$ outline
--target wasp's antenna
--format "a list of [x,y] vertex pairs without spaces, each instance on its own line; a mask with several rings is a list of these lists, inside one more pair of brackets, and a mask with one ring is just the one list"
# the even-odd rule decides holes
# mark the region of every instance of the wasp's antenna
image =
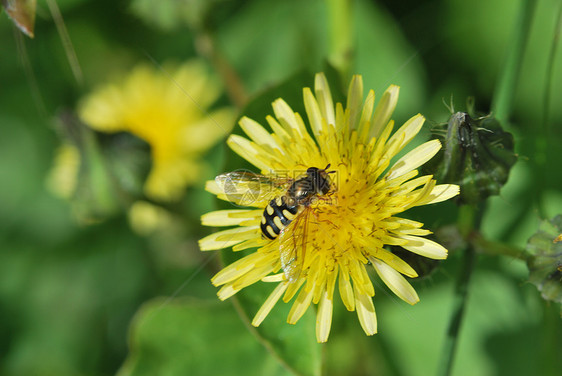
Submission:
[[321,171],[328,171],[326,172],[327,174],[336,173],[336,171],[335,170],[329,171],[326,170],[331,166],[331,163],[330,163]]

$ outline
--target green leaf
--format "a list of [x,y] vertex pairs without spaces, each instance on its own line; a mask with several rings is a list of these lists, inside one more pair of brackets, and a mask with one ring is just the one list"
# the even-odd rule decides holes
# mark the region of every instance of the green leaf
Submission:
[[416,57],[421,53],[410,45],[399,24],[393,18],[378,2],[356,1],[355,3],[353,27],[357,39],[356,44],[357,55],[354,73],[363,75],[365,91],[373,89],[378,100],[389,85],[395,84],[401,87],[398,105],[392,117],[398,125],[421,110],[427,90],[423,78],[423,68],[421,60]]
[[[281,298],[259,327],[255,328],[255,333],[262,342],[279,361],[295,373],[301,375],[319,375],[321,370],[321,346],[316,342],[315,325],[315,310],[311,307],[295,325],[288,324],[287,319],[292,303],[284,304]],[[277,284],[271,283],[259,282],[242,290],[233,298],[240,309],[240,317],[249,325],[252,319]],[[223,260],[229,265],[241,256],[228,250],[223,252]]]
[[134,319],[130,334],[130,353],[124,364],[118,373],[118,376],[189,375],[238,375],[242,369],[245,375],[283,375],[284,371],[242,324],[230,304],[217,301],[208,301],[189,298],[176,299],[169,301],[162,298],[157,298],[143,305]]
[[162,0],[156,3],[150,0],[134,0],[131,4],[131,9],[135,14],[146,22],[166,31],[177,29],[183,26],[187,26],[197,30],[209,25],[217,15],[224,12],[224,8],[228,9],[237,4],[226,0]]
[[[308,69],[314,72],[320,70],[328,53],[327,22],[327,10],[324,1],[316,0],[302,1],[298,0],[274,1],[252,1],[244,2],[242,7],[217,29],[217,45],[241,77],[249,93],[253,94],[267,86],[283,80],[290,75],[303,69]],[[302,91],[299,99],[302,103]],[[311,86],[314,82],[310,82],[307,86]]]
[[163,30],[172,30],[180,27],[186,24],[189,5],[187,1],[160,1],[157,6],[153,1],[148,0],[136,0],[131,3],[131,9],[133,13],[147,23],[155,26]]
[[530,272],[529,277],[529,281],[534,284],[541,293],[542,299],[562,304],[562,215],[559,215],[549,221],[543,221],[537,233],[530,238],[527,245],[527,250],[531,255],[527,262]]

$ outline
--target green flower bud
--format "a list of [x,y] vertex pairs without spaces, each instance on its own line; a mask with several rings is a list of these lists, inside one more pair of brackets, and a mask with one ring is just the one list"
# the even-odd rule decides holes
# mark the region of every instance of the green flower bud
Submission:
[[474,118],[465,112],[456,112],[451,117],[444,130],[446,134],[443,148],[431,161],[424,170],[424,173],[433,174],[438,182],[459,184],[460,188],[459,200],[461,203],[474,204],[482,201],[492,195],[497,195],[507,180],[510,170],[517,158],[513,151],[514,145],[512,134],[503,131],[498,121],[490,116]]
[[59,118],[59,124],[64,144],[59,151],[47,183],[53,193],[70,201],[76,216],[81,222],[96,222],[120,211],[136,198],[143,197],[142,188],[150,167],[150,151],[148,145],[132,135],[123,133],[110,135],[98,133],[89,129],[83,124],[71,113],[64,113]]
[[562,304],[562,216],[558,215],[550,221],[543,221],[538,232],[529,239],[526,249],[529,255],[527,262],[530,273],[529,276],[529,281],[534,284],[541,293],[542,299],[555,302]]

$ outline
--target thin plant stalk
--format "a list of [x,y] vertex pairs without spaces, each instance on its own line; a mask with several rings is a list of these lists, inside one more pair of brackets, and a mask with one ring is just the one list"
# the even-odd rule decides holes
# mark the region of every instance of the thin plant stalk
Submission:
[[528,37],[530,33],[533,16],[536,8],[537,0],[522,0],[521,5],[520,12],[516,21],[512,40],[508,50],[508,55],[504,65],[503,69],[493,97],[492,108],[495,117],[505,126],[511,113],[514,95],[527,43]]
[[[451,374],[452,369],[464,313],[467,303],[469,288],[469,284],[476,261],[477,257],[474,245],[469,241],[465,250],[460,274],[456,283],[452,314],[447,331],[437,374],[442,376]],[[484,207],[483,205],[477,208],[466,204],[460,207],[457,225],[462,236],[466,239],[470,237],[474,228],[479,228]]]
[[542,199],[542,192],[547,180],[546,171],[546,163],[547,159],[549,134],[550,110],[552,86],[555,59],[562,26],[562,1],[559,8],[553,33],[551,46],[547,62],[545,78],[543,103],[541,128],[541,132],[535,139],[535,155],[534,162],[536,165],[536,169],[534,169],[536,176],[535,193],[535,202],[539,215],[543,218],[547,218],[547,211],[544,203]]

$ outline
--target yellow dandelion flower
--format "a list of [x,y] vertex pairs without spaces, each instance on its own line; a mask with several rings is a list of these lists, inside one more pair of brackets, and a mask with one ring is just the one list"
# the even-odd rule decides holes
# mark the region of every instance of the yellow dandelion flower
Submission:
[[82,120],[92,128],[104,132],[129,132],[144,140],[151,146],[153,166],[145,184],[145,193],[152,198],[166,200],[178,198],[187,185],[196,181],[200,174],[201,166],[196,157],[230,131],[235,115],[231,108],[223,108],[206,113],[220,93],[220,87],[207,72],[203,64],[198,61],[192,61],[175,68],[160,70],[148,65],[138,65],[122,83],[107,85],[99,89],[83,100],[79,108],[79,114]]
[[[372,267],[384,282],[398,297],[411,304],[418,302],[418,294],[403,276],[417,277],[416,271],[401,259],[386,249],[384,245],[395,245],[428,258],[446,259],[448,250],[423,236],[430,234],[421,223],[396,216],[409,208],[444,201],[458,194],[459,186],[449,184],[437,185],[430,175],[417,177],[417,168],[434,156],[441,147],[439,140],[429,141],[415,148],[391,164],[391,160],[412,140],[422,127],[425,119],[418,113],[391,135],[395,123],[390,119],[397,102],[399,87],[388,87],[375,109],[373,91],[363,100],[362,76],[353,77],[349,89],[346,109],[339,103],[334,106],[327,80],[323,74],[317,74],[314,93],[308,88],[304,88],[304,101],[312,136],[300,115],[280,98],[273,103],[274,116],[266,117],[273,134],[251,119],[242,117],[240,125],[251,140],[235,135],[230,136],[227,143],[237,153],[259,168],[264,176],[241,173],[224,174],[207,184],[207,189],[222,199],[255,208],[215,211],[202,216],[203,225],[237,227],[215,233],[200,240],[200,248],[205,251],[233,246],[234,251],[256,247],[256,251],[228,266],[213,277],[212,283],[222,287],[218,293],[219,299],[226,299],[259,280],[278,284],[254,318],[252,324],[258,327],[281,297],[285,303],[295,299],[288,317],[288,323],[296,323],[312,303],[318,305],[316,332],[318,342],[327,342],[331,326],[334,296],[336,285],[346,309],[357,312],[361,326],[368,336],[377,333],[377,323],[373,301],[375,290],[366,268]],[[304,177],[294,177],[289,189],[284,193],[275,183],[281,180],[270,174],[280,172],[304,171]],[[319,188],[319,182],[328,183],[328,188]],[[308,188],[306,199],[297,201]]]

